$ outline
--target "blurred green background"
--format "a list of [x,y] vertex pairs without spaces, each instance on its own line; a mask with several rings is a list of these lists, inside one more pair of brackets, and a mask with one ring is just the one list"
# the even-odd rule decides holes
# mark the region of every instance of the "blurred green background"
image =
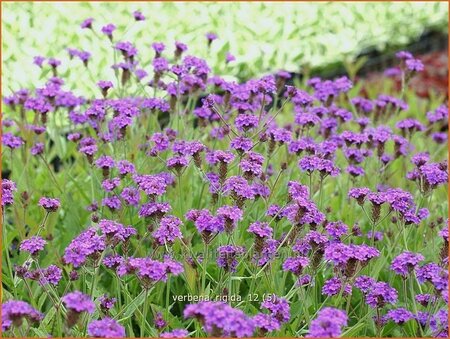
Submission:
[[[2,52],[3,61],[2,88],[5,94],[31,84],[39,85],[40,70],[32,64],[33,55],[56,56],[64,61],[61,70],[66,72],[70,84],[82,81],[90,88],[95,88],[92,80],[111,78],[110,66],[113,62],[108,39],[100,33],[98,37],[88,30],[82,30],[78,25],[88,17],[94,17],[94,28],[98,33],[103,25],[109,23],[116,24],[115,40],[129,40],[135,43],[140,52],[140,63],[150,71],[149,63],[153,55],[150,46],[153,41],[161,41],[167,44],[172,54],[174,40],[179,40],[189,45],[189,53],[207,58],[216,73],[225,74],[242,79],[280,69],[296,72],[303,66],[319,68],[338,62],[351,62],[362,51],[373,48],[380,50],[402,46],[416,39],[426,30],[448,31],[448,8],[446,2],[346,3],[182,3],[164,2],[142,3],[138,2],[122,3],[2,3]],[[79,60],[68,61],[66,47],[84,49],[94,54],[87,73]],[[219,37],[208,51],[204,34],[210,31],[216,33]],[[148,20],[141,22],[133,22],[132,10],[141,10]],[[236,56],[237,60],[227,66],[224,61],[227,51]],[[67,72],[74,68],[79,68],[79,72]]]

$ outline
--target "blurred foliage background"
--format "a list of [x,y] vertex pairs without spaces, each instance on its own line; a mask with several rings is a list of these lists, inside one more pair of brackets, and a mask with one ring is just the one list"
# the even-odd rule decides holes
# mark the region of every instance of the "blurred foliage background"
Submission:
[[[3,60],[2,89],[5,94],[31,84],[38,85],[42,72],[32,64],[33,56],[40,55],[64,59],[61,75],[68,76],[67,83],[86,82],[88,88],[94,89],[95,84],[92,80],[111,78],[110,66],[113,62],[108,39],[100,33],[101,26],[113,22],[118,28],[115,34],[115,40],[129,40],[136,44],[140,52],[141,66],[148,67],[153,54],[150,46],[153,41],[165,42],[171,54],[174,40],[178,40],[188,44],[190,54],[205,57],[216,72],[243,79],[280,69],[297,72],[303,67],[318,68],[337,63],[352,62],[360,53],[370,49],[383,50],[407,44],[429,30],[448,32],[448,8],[446,2],[346,3],[213,3],[151,2],[111,3],[104,2],[48,3],[2,3],[2,54]],[[79,60],[67,61],[67,47],[86,50],[93,54],[89,65],[89,72],[68,72],[69,68],[84,67]],[[80,28],[80,23],[89,16],[94,18],[94,29],[98,35]],[[219,37],[208,50],[205,35],[208,31],[216,33]],[[133,10],[141,10],[148,20],[135,23],[132,14]],[[236,56],[236,61],[226,65],[225,56],[228,51]]]

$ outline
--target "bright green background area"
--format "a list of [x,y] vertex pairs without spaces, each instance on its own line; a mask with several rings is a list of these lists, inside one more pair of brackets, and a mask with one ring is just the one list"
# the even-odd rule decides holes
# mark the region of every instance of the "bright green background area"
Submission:
[[[374,46],[379,49],[408,43],[429,28],[447,31],[448,21],[448,10],[446,2],[412,3],[171,3],[86,3],[4,3],[2,20],[3,50],[3,89],[16,89],[36,83],[41,73],[31,62],[34,55],[54,56],[64,60],[63,71],[79,67],[80,71],[67,73],[72,84],[75,80],[86,82],[92,87],[92,74],[95,79],[111,77],[109,66],[113,62],[111,53],[104,50],[111,47],[105,36],[97,37],[88,30],[81,30],[79,24],[87,17],[95,17],[94,27],[98,32],[105,23],[115,23],[118,27],[115,36],[116,40],[132,40],[140,49],[140,60],[146,67],[153,55],[149,45],[155,41],[162,41],[169,45],[171,55],[175,39],[185,42],[191,54],[206,57],[215,72],[245,78],[258,74],[283,68],[295,72],[305,65],[316,67],[345,60],[350,61],[362,50]],[[78,48],[90,51],[94,55],[90,65],[91,76],[83,75],[81,62],[67,62],[67,47]],[[210,30],[220,36],[208,53],[204,34]],[[147,18],[144,22],[134,22],[131,12],[140,9]],[[224,60],[227,50],[238,58],[232,65],[226,66]]]

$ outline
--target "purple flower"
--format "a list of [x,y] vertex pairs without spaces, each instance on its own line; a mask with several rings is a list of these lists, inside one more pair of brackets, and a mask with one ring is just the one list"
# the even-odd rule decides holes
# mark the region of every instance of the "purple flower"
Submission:
[[354,286],[361,290],[363,293],[367,293],[372,287],[376,282],[373,278],[368,276],[362,275],[363,276],[359,276],[355,279],[355,283]]
[[21,137],[15,136],[10,132],[6,132],[1,135],[3,145],[12,149],[15,149],[21,147],[24,143],[23,139]]
[[145,204],[141,206],[141,208],[139,212],[139,217],[142,218],[142,217],[149,218],[155,217],[160,218],[165,214],[171,210],[171,207],[169,203],[157,203],[151,202]]
[[231,148],[232,148],[236,150],[240,153],[244,153],[247,152],[252,149],[253,145],[251,139],[243,137],[244,136],[239,136],[232,140],[230,144]]
[[115,178],[109,179],[105,179],[102,183],[102,187],[106,192],[110,192],[112,191],[119,186],[121,182],[120,180],[121,179],[117,177]]
[[169,273],[176,275],[180,275],[183,271],[183,266],[179,263],[170,259],[166,258],[164,262],[157,261],[150,258],[131,258],[125,265],[119,266],[118,271],[119,276],[129,273],[135,273],[140,279],[144,286],[150,286],[160,281],[166,281]]
[[236,257],[244,253],[245,253],[245,248],[240,246],[228,245],[223,246],[219,246],[217,250],[218,254],[217,265],[223,269],[228,272],[235,272],[238,264]]
[[61,279],[62,277],[62,269],[55,265],[51,265],[46,268],[41,269],[39,273],[39,282],[43,285],[48,284],[57,285]]
[[187,51],[188,48],[186,44],[182,43],[183,42],[176,41],[175,44],[176,51],[175,52],[175,56],[177,57],[181,56],[182,53],[186,51]]
[[130,226],[129,227],[125,227],[121,224],[112,220],[102,219],[99,223],[99,228],[106,237],[106,240],[114,245],[119,242],[123,242],[130,238],[132,235],[136,234],[136,229]]
[[116,30],[116,26],[115,25],[110,23],[106,25],[101,28],[101,32],[106,35],[112,39],[112,35],[115,30]]
[[65,250],[63,258],[66,264],[72,264],[75,268],[79,267],[85,263],[87,259],[95,255],[104,250],[106,246],[105,241],[105,236],[99,236],[94,228],[89,228],[76,237],[72,241]]
[[258,118],[256,115],[250,114],[240,114],[236,117],[235,121],[235,125],[239,131],[244,132],[248,131],[258,126]]
[[163,217],[160,222],[160,226],[153,234],[153,236],[162,247],[166,244],[172,244],[177,238],[182,239],[183,238],[182,234],[180,230],[180,225],[182,225],[181,220],[174,216],[170,215]]
[[348,226],[339,220],[338,222],[329,222],[325,227],[326,230],[328,234],[332,237],[336,239],[340,239],[343,235],[347,234],[348,230]]
[[[342,285],[342,281],[338,277],[333,277],[325,282],[322,289],[322,294],[329,296],[339,295],[337,294],[341,293]],[[342,291],[344,295],[347,294],[347,295],[351,294],[352,290],[352,289],[351,285],[347,284],[346,283],[344,290]]]
[[42,207],[48,212],[55,212],[60,206],[60,202],[58,199],[43,197],[41,198],[40,199],[38,205]]
[[370,239],[374,239],[374,241],[381,241],[383,238],[383,232],[375,231],[376,232],[369,231],[367,234],[367,238]]
[[169,332],[164,332],[159,335],[160,338],[187,338],[189,334],[189,333],[187,330],[183,329],[175,329]]
[[145,20],[145,16],[139,11],[137,11],[137,10],[133,12],[133,16],[136,21],[143,21]]
[[235,206],[230,206],[226,205],[219,208],[218,208],[217,212],[217,216],[221,217],[225,219],[225,229],[229,234],[234,229],[236,225],[239,220],[242,220],[243,216],[243,212],[242,211],[239,207]]
[[340,337],[342,333],[342,327],[347,326],[347,322],[348,318],[345,311],[330,307],[325,307],[318,312],[316,319],[312,320],[309,329],[309,333],[307,337],[325,338],[329,338]]
[[155,196],[160,196],[164,194],[168,185],[167,181],[162,179],[161,175],[140,175],[133,177],[138,186],[138,188],[145,192],[148,195],[152,197]]
[[38,236],[32,236],[32,237],[21,242],[20,247],[19,247],[21,251],[25,251],[30,253],[30,254],[34,256],[35,255],[39,252],[43,250],[46,243],[46,242],[42,237]]
[[380,308],[384,306],[389,303],[394,305],[397,301],[398,297],[397,291],[388,284],[384,282],[376,282],[369,290],[366,295],[366,302],[370,307],[375,308]]
[[169,70],[169,65],[167,59],[166,59],[162,57],[158,57],[154,59],[152,63],[155,73],[162,73]]
[[430,302],[435,302],[436,298],[434,295],[428,294],[418,294],[415,296],[415,300],[422,305],[422,306],[427,307]]
[[206,301],[195,304],[191,304],[186,306],[183,313],[185,318],[195,318],[201,322],[208,335],[215,337],[249,337],[253,336],[255,325],[251,318],[245,315],[243,311],[233,308],[227,304],[222,302],[214,302]]
[[433,141],[434,141],[439,144],[443,144],[447,141],[448,137],[447,133],[443,132],[435,132],[437,133],[433,133],[432,136]]
[[112,298],[107,295],[107,294],[103,294],[105,295],[100,296],[98,300],[99,300],[101,309],[105,311],[107,311],[111,310],[114,306],[117,300],[116,298]]
[[114,48],[122,53],[123,56],[128,59],[132,58],[137,55],[137,50],[130,42],[126,41],[122,41],[116,43]]
[[16,185],[13,181],[6,179],[2,179],[2,206],[9,205],[13,204],[14,200],[14,199],[13,195],[15,191],[17,191]]
[[261,307],[267,309],[275,319],[277,319],[280,323],[284,323],[289,321],[290,317],[290,307],[288,302],[286,299],[279,297],[274,294],[269,296],[261,303]]
[[345,265],[352,255],[353,254],[349,246],[346,245],[339,242],[337,243],[330,243],[325,249],[325,254],[324,252],[325,259],[333,262],[336,266]]
[[102,155],[104,156],[99,157],[95,162],[95,164],[98,168],[105,169],[110,169],[114,167],[115,166],[115,162],[114,159],[108,156]]
[[33,63],[39,67],[42,68],[43,62],[44,62],[46,58],[41,56],[34,56],[33,59]]
[[395,54],[395,55],[398,59],[402,60],[406,60],[414,58],[413,57],[413,56],[410,52],[406,51],[400,51]]
[[34,323],[38,322],[43,319],[43,315],[32,307],[31,305],[23,301],[9,300],[2,304],[1,315],[2,313],[2,331],[7,331],[15,324],[21,325],[24,318],[29,322]]
[[81,23],[80,27],[83,29],[90,29],[92,28],[92,24],[94,20],[93,18],[88,18],[86,19]]
[[226,55],[225,59],[226,63],[229,63],[236,60],[235,56],[230,53],[231,52],[227,52]]
[[391,269],[396,273],[405,277],[418,267],[419,262],[424,260],[424,256],[420,254],[406,251],[394,258],[391,265]]
[[415,319],[414,318],[414,314],[404,308],[396,308],[398,309],[393,309],[388,311],[386,317],[394,322],[399,325],[403,324],[409,320]]
[[225,195],[231,194],[232,198],[239,202],[246,199],[253,199],[254,195],[253,191],[251,187],[248,183],[247,180],[239,176],[232,176],[227,179],[224,184],[223,189]]
[[89,323],[88,328],[88,333],[91,337],[106,338],[122,338],[126,336],[124,327],[114,320],[107,317],[100,320],[95,320]]
[[435,263],[429,263],[417,268],[416,272],[417,278],[420,283],[423,283],[427,281],[431,282],[440,274],[441,270],[442,270],[440,266]]
[[117,168],[121,176],[124,176],[128,174],[134,174],[135,172],[135,167],[132,163],[125,160],[121,160],[117,162]]
[[397,128],[403,131],[407,131],[410,133],[412,133],[414,131],[423,131],[425,128],[418,120],[409,118],[407,119],[405,119],[397,123],[396,126]]
[[440,310],[435,314],[430,322],[430,326],[433,331],[433,337],[438,337],[447,338],[448,336],[448,309],[445,308]]
[[30,153],[35,156],[35,155],[39,155],[43,153],[44,151],[44,144],[42,143],[35,143],[30,150]]
[[152,42],[152,47],[155,52],[158,58],[160,56],[165,49],[165,47],[164,43],[160,42],[154,42],[153,44]]
[[120,198],[114,195],[114,196],[107,197],[103,199],[102,200],[102,206],[104,206],[108,207],[112,211],[121,209],[122,205]]
[[127,204],[131,206],[139,206],[140,196],[139,190],[133,187],[125,187],[121,193],[120,195],[121,197],[126,203]]
[[222,232],[225,226],[225,222],[223,218],[211,215],[211,213],[206,208],[202,210],[190,210],[186,215],[186,219],[193,221],[197,229],[201,234],[204,241],[207,243],[211,240],[211,235],[214,233]]
[[75,291],[67,294],[61,298],[62,302],[63,302],[67,309],[71,310],[77,313],[86,312],[92,314],[95,309],[95,305],[89,296],[79,291]]
[[284,262],[282,266],[283,270],[285,271],[289,271],[293,273],[298,276],[301,275],[302,272],[305,267],[309,265],[309,259],[306,257],[293,257],[291,258],[287,258]]
[[433,124],[442,121],[446,121],[448,118],[448,109],[446,105],[441,105],[433,112],[431,111],[426,113],[428,121]]
[[207,39],[209,44],[213,41],[217,39],[218,37],[215,33],[209,32],[207,33],[205,34],[207,35],[205,35]]
[[254,316],[253,317],[252,319],[256,327],[262,331],[262,333],[265,333],[279,330],[281,326],[280,322],[271,315],[266,314],[262,313],[259,313]]
[[424,66],[422,62],[418,59],[408,58],[405,62],[407,70],[418,73],[418,72],[422,72],[424,70]]
[[435,188],[439,185],[447,183],[448,179],[448,174],[447,169],[443,170],[439,163],[431,163],[421,166],[420,171],[420,172],[427,184],[431,186],[431,188]]
[[249,226],[248,231],[249,232],[260,238],[269,238],[271,237],[273,233],[273,229],[269,226],[267,222],[262,222],[258,221],[253,223]]

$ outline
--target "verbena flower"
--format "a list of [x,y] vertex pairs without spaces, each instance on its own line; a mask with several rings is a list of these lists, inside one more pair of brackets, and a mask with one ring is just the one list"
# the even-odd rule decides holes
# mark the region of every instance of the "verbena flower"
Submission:
[[65,306],[68,311],[66,317],[66,323],[69,328],[71,328],[77,324],[80,318],[81,314],[85,312],[91,314],[95,311],[95,305],[89,296],[79,291],[74,291],[76,292],[71,292],[63,296],[61,300]]
[[89,228],[83,232],[78,236],[72,240],[65,250],[63,258],[66,264],[72,264],[76,268],[86,263],[88,258],[95,259],[106,247],[105,236],[99,236],[94,228]]
[[245,252],[245,248],[240,246],[228,245],[220,246],[217,248],[218,254],[217,265],[222,268],[226,271],[231,272],[235,272],[238,264],[237,258]]
[[10,180],[2,178],[2,206],[9,205],[13,204],[14,200],[14,196],[13,195],[15,191],[17,191],[16,183]]
[[403,324],[408,321],[414,319],[414,314],[404,308],[396,308],[398,309],[389,310],[387,313],[387,318],[391,320],[397,324]]
[[251,318],[245,315],[243,311],[233,308],[227,304],[220,302],[214,302],[207,301],[196,304],[191,304],[186,306],[183,312],[185,318],[195,318],[200,321],[204,329],[208,335],[216,337],[224,336],[233,337],[251,337],[254,331],[255,325]]
[[39,201],[39,206],[43,207],[47,212],[55,212],[60,206],[60,201],[57,199],[53,198],[41,197]]
[[183,237],[180,228],[182,224],[181,220],[174,216],[169,215],[165,216],[161,219],[159,228],[153,233],[153,236],[157,241],[159,245],[172,244],[177,238],[182,239]]
[[329,296],[332,296],[340,294],[342,292],[343,295],[347,295],[351,294],[352,289],[351,285],[347,284],[346,283],[344,289],[342,286],[342,281],[337,276],[326,281],[325,282],[322,289],[322,294]]
[[290,308],[289,304],[287,300],[281,297],[279,297],[273,294],[269,296],[266,300],[261,303],[261,307],[268,310],[274,318],[278,320],[281,324],[289,321],[290,317]]
[[270,332],[277,331],[280,329],[281,325],[279,321],[271,315],[266,314],[262,313],[259,313],[252,317],[252,319],[256,328],[260,330],[262,334],[264,334]]
[[388,304],[395,304],[398,298],[398,294],[396,290],[384,282],[376,282],[369,290],[366,295],[366,302],[370,307],[375,308],[381,308]]
[[38,236],[32,236],[32,237],[21,242],[20,246],[20,250],[23,251],[29,252],[31,255],[35,255],[39,252],[43,250],[46,243],[46,242],[42,237]]
[[412,252],[406,251],[394,258],[391,265],[391,269],[396,273],[405,277],[413,271],[417,267],[420,262],[424,260],[424,256],[418,253],[414,253]]
[[106,338],[122,338],[126,336],[125,332],[125,328],[118,323],[118,322],[113,319],[107,317],[100,320],[95,320],[89,323],[88,328],[88,334],[93,337]]
[[217,216],[224,218],[225,222],[225,230],[229,233],[231,233],[236,226],[237,222],[243,218],[243,212],[239,207],[235,206],[231,206],[225,205],[226,206],[222,206],[217,209]]
[[159,335],[162,338],[184,338],[188,337],[189,332],[187,330],[183,329],[175,329],[173,330],[168,332],[164,332]]
[[14,327],[20,327],[25,319],[26,320],[31,323],[37,323],[43,319],[43,315],[39,311],[35,310],[32,306],[27,303],[23,301],[9,300],[2,304],[2,311],[1,309],[2,317],[2,331],[6,331]]
[[116,298],[112,297],[110,297],[106,294],[103,295],[99,297],[100,306],[103,312],[107,312],[113,308],[117,300]]
[[317,316],[310,324],[308,337],[325,338],[329,338],[340,337],[342,333],[342,328],[347,325],[348,318],[345,311],[341,310],[331,307],[325,307],[319,311]]

